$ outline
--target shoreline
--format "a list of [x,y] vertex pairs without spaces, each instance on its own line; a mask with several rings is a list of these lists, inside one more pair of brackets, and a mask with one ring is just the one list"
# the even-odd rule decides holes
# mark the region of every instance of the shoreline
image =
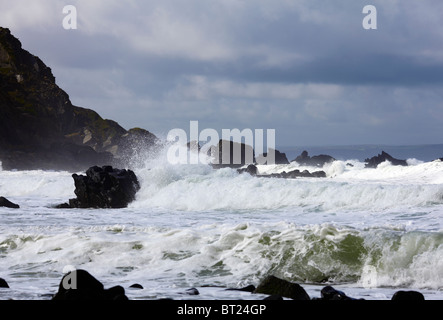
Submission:
[[[32,250],[37,256],[28,258],[31,264],[36,263],[35,268],[37,269],[41,268],[38,266],[38,261],[41,261],[39,254],[46,253],[49,254],[48,259],[53,259],[50,263],[55,263],[51,268],[49,277],[54,277],[53,268],[58,264],[58,256],[66,258],[64,250],[69,251],[73,242],[85,240],[82,237],[62,230],[65,225],[74,228],[83,228],[81,234],[86,230],[86,237],[92,237],[92,242],[79,242],[85,245],[82,249],[94,256],[95,259],[95,252],[102,254],[102,250],[106,250],[107,247],[115,245],[130,243],[133,250],[138,250],[133,253],[137,255],[145,255],[150,258],[149,248],[152,248],[153,238],[151,236],[153,232],[157,232],[157,236],[163,236],[160,227],[165,225],[169,228],[168,230],[175,230],[174,232],[182,232],[184,237],[174,239],[173,244],[162,249],[165,252],[172,255],[164,260],[167,260],[167,263],[159,269],[168,270],[170,267],[170,260],[178,259],[177,261],[186,258],[180,256],[184,249],[179,245],[175,244],[181,242],[182,239],[187,239],[187,235],[192,234],[196,236],[194,226],[202,224],[206,229],[202,229],[202,233],[195,237],[202,240],[198,242],[194,249],[197,250],[199,246],[206,246],[208,243],[206,237],[210,235],[210,239],[215,234],[219,235],[209,242],[212,245],[214,241],[222,243],[230,238],[231,234],[235,235],[232,240],[235,240],[230,246],[234,249],[238,245],[243,247],[242,239],[247,239],[251,234],[256,233],[254,244],[258,244],[267,250],[269,249],[270,253],[275,253],[289,249],[286,247],[275,247],[275,243],[285,243],[288,240],[288,225],[274,228],[269,225],[277,223],[275,219],[270,219],[271,216],[275,216],[271,213],[279,210],[278,209],[269,209],[268,216],[257,216],[253,209],[248,210],[252,212],[246,217],[242,215],[230,216],[229,220],[233,218],[237,221],[245,221],[245,219],[258,219],[260,220],[246,220],[251,221],[251,225],[253,225],[250,231],[248,226],[235,225],[232,223],[234,220],[229,221],[229,227],[227,231],[226,227],[210,228],[210,225],[218,223],[219,215],[216,220],[197,209],[196,214],[191,214],[192,217],[185,221],[183,220],[177,220],[177,224],[170,225],[169,222],[177,216],[172,212],[165,214],[161,211],[157,216],[160,220],[153,220],[154,215],[147,214],[142,218],[140,213],[146,212],[146,208],[151,208],[150,206],[145,206],[142,204],[134,210],[112,211],[112,215],[106,215],[105,211],[93,210],[93,211],[74,210],[74,211],[54,211],[50,208],[44,207],[48,211],[41,214],[40,206],[34,207],[33,205],[29,206],[26,202],[17,202],[25,206],[18,211],[8,211],[7,209],[2,210],[2,216],[12,222],[15,220],[20,222],[15,227],[10,227],[7,223],[3,230],[11,230],[11,235],[6,236],[6,240],[9,241],[9,237],[13,241],[16,236],[20,241],[21,233],[29,226],[32,228],[37,223],[35,220],[29,219],[29,214],[41,217],[40,222],[42,227],[47,228],[60,218],[65,221],[62,225],[57,225],[56,233],[47,237],[45,231],[41,235],[35,234],[30,239],[23,242],[26,242],[24,253]],[[293,198],[289,197],[288,191],[293,191],[295,188],[299,187],[302,192],[309,191],[309,188],[304,188],[316,185],[317,181],[321,184],[320,189],[313,189],[314,191],[312,199],[314,201],[314,205],[321,203],[322,199],[318,198],[317,190],[327,191],[325,194],[330,195],[332,191],[335,197],[338,196],[337,191],[343,195],[343,200],[347,200],[351,189],[348,189],[348,184],[332,183],[330,179],[327,180],[309,180],[309,181],[316,181],[308,184],[304,183],[308,180],[299,179],[288,183],[281,184],[276,180],[270,182],[268,179],[264,179],[258,185],[255,179],[240,175],[223,175],[219,177],[219,172],[210,173],[206,171],[198,172],[199,179],[195,180],[193,179],[188,181],[189,176],[186,171],[186,176],[179,176],[165,185],[169,187],[172,186],[178,181],[181,184],[188,182],[184,185],[186,192],[194,193],[188,187],[205,186],[205,190],[208,190],[208,183],[214,183],[214,187],[218,188],[219,184],[226,183],[225,186],[231,188],[232,182],[235,182],[235,186],[238,190],[243,190],[245,186],[249,186],[250,190],[246,195],[249,197],[255,196],[255,190],[260,191],[263,186],[268,186],[265,188],[266,194],[277,187],[283,185],[285,188],[276,190],[279,192],[275,193],[275,197],[284,191],[285,198]],[[363,230],[366,233],[366,229],[349,230],[345,228],[349,225],[349,220],[337,224],[338,228],[334,229],[332,224],[330,228],[324,228],[324,230],[318,230],[324,227],[316,213],[321,213],[323,215],[322,211],[307,211],[313,215],[307,226],[313,226],[305,230],[303,228],[299,229],[297,227],[292,230],[290,241],[294,242],[290,244],[291,247],[297,245],[296,241],[302,233],[306,231],[307,236],[314,236],[319,238],[309,240],[310,242],[300,247],[309,247],[310,244],[329,239],[328,237],[332,237],[331,244],[339,245],[338,255],[340,251],[349,248],[349,242],[340,243],[343,239],[342,235],[345,234],[350,236],[351,243],[356,246],[352,250],[353,259],[357,259],[358,252],[365,250],[370,247],[369,244],[364,244]],[[393,287],[359,288],[357,283],[330,283],[334,287],[348,294],[351,297],[362,298],[366,300],[390,300],[393,294]],[[22,197],[32,202],[35,201],[39,205],[42,203],[39,197],[41,197],[46,204],[48,190],[54,190],[53,186],[68,186],[72,188],[72,182],[70,177],[64,178],[62,183],[59,182],[57,174],[48,176],[48,188],[41,191],[42,175],[38,174],[33,177],[26,184],[30,182],[36,182],[38,184],[39,190],[37,197],[32,191],[30,196],[28,195]],[[168,296],[168,289],[162,291],[167,293],[161,296],[154,290],[154,292],[150,291],[150,288],[137,292],[132,290],[128,291],[128,297],[136,300],[145,300],[152,296],[156,299],[183,299],[188,300],[189,297],[174,291],[172,296]],[[202,287],[204,284],[198,279],[195,281],[196,289],[200,291],[200,295],[192,297],[193,300],[217,299],[216,294],[221,292],[222,289],[212,289]],[[25,281],[30,281],[31,283],[36,283],[35,287],[39,287],[43,282],[39,282],[39,277],[42,277],[37,274],[43,272],[45,274],[47,270],[41,269],[35,275],[36,279],[28,278],[26,274],[28,272],[34,272],[25,269],[18,268],[12,272],[24,275],[18,275],[11,284],[20,282],[15,280],[29,279]],[[295,221],[299,227],[305,224],[302,219],[307,219],[306,212],[298,211],[294,208],[296,211],[285,217],[279,215],[278,221]],[[326,284],[313,285],[313,284],[307,284],[310,297],[320,298],[320,291]],[[405,243],[415,241],[414,235],[419,235],[409,231],[407,229],[392,229],[393,235],[399,235],[399,232],[403,232],[408,237],[405,237]],[[12,260],[26,256],[21,256],[23,253],[15,250],[15,248],[9,248],[9,243],[5,249],[5,258],[11,253]],[[397,189],[391,190],[385,186],[379,188],[377,184],[370,184],[376,196],[382,189],[389,198],[392,195],[391,191],[397,191]],[[420,265],[412,264],[404,267],[399,265],[398,270],[394,270],[394,277],[403,271],[413,271],[418,266],[420,270]],[[77,223],[82,221],[85,213],[91,221],[93,221],[94,227],[98,227],[93,234],[88,233],[89,224]],[[439,297],[431,300],[442,300],[442,293],[439,290],[426,290],[425,297]],[[403,220],[383,220],[379,215],[374,215],[374,222],[377,220],[376,226],[388,223],[390,221],[401,224]],[[218,272],[217,265],[213,271],[211,268],[218,260],[216,257],[215,260],[209,259],[210,263],[206,265],[208,267],[201,269],[206,272]],[[410,191],[411,176],[407,175],[408,185],[403,185],[404,181],[401,181],[399,189],[403,192]],[[109,255],[105,259],[113,259],[119,255],[127,253],[123,250],[118,252],[117,256],[114,251],[104,252]],[[44,300],[49,299],[50,290],[45,293],[38,292],[33,297],[31,292],[31,298],[34,297],[35,300],[42,300],[35,296],[41,294]],[[435,253],[439,254],[438,248],[430,247],[424,247],[429,257]],[[143,267],[143,263],[136,259],[135,263],[130,260],[125,266]],[[414,259],[420,257],[422,248],[418,247],[409,258]],[[429,187],[429,196],[441,194],[440,189]],[[164,177],[170,177],[172,173],[176,174],[175,169],[171,172],[161,170],[166,175],[159,176],[159,181],[163,181]],[[229,258],[236,258],[235,250],[226,249],[225,253]],[[108,283],[117,281],[122,278],[121,276],[114,280],[112,275],[109,276],[105,275],[104,280]],[[270,263],[279,263],[280,260],[273,260],[273,259],[283,259],[283,256],[278,256],[276,258],[271,254],[269,258]],[[191,270],[193,266],[193,258],[181,265]],[[67,241],[66,244],[49,244],[53,239],[63,239],[63,242]],[[336,208],[339,215],[342,212],[344,213],[344,218],[348,212],[343,209],[342,205]],[[414,222],[417,217],[413,215],[411,217],[404,217],[405,224],[408,221]],[[358,207],[359,210],[356,211],[351,208],[352,213],[360,213],[361,210],[368,207],[363,203],[362,207]],[[167,284],[173,287],[175,279],[174,277],[167,279]],[[99,269],[105,260],[101,259],[95,260]],[[3,288],[1,293],[1,299],[10,299],[11,297],[6,296]],[[432,238],[437,241],[441,230],[433,234]],[[435,277],[428,279],[430,284],[434,284],[431,281],[438,279],[438,269]],[[327,255],[325,261],[328,261],[327,258],[340,258],[337,261],[340,262],[341,257]],[[207,279],[212,283],[216,282],[216,275]],[[76,256],[71,258],[83,258],[80,251],[76,252]],[[355,204],[355,198],[349,200],[349,205],[353,206]],[[419,276],[419,271],[410,276],[413,281],[416,276]],[[129,290],[129,283],[123,282],[125,290]],[[329,221],[337,217],[329,215],[325,221]],[[394,288],[395,290],[410,290],[410,288],[403,288],[403,287]],[[388,202],[381,210],[382,212],[385,207],[390,208],[390,198]],[[438,224],[441,219],[436,215],[433,216]],[[52,286],[55,288],[60,279],[55,280]],[[363,188],[362,191],[366,194],[370,191],[368,188]],[[18,180],[17,177],[20,177],[20,173],[14,175],[13,180]],[[410,198],[405,195],[405,204],[409,205],[408,199]],[[422,186],[422,180],[417,180],[417,186]],[[277,270],[282,273],[289,266],[285,264],[283,270]],[[184,291],[189,288],[180,287],[178,283],[178,289]],[[237,193],[232,199],[234,202],[231,203],[236,204]],[[129,222],[136,218],[137,222],[136,225]],[[150,229],[148,233],[146,228],[154,226],[156,229]],[[425,261],[435,262],[435,259],[424,259]],[[392,274],[386,272],[382,275],[388,277]],[[115,264],[117,272],[121,264]],[[226,210],[219,212],[224,215],[227,215]],[[114,225],[119,225],[119,228],[115,229],[111,227]],[[252,250],[252,254],[258,254],[259,251]],[[53,256],[52,252],[58,252],[55,254],[56,259],[50,257]],[[0,277],[5,277],[8,280],[6,274],[0,274]],[[229,265],[229,267],[234,267],[234,273],[237,265]],[[172,189],[172,192],[167,194],[175,194],[176,190]],[[358,225],[358,218],[352,218]],[[125,229],[125,223],[128,222],[128,230]],[[94,246],[94,242],[100,243],[98,247]],[[274,241],[273,246],[269,246],[271,240]],[[257,298],[250,295],[246,299]],[[434,174],[428,175],[434,180]],[[330,211],[324,211],[324,215],[327,215]],[[163,224],[160,226],[156,224],[159,221]],[[398,241],[403,241],[401,234]],[[390,248],[391,243],[388,243],[386,248]],[[354,170],[359,168],[352,167],[349,170]],[[398,170],[403,170],[404,167],[398,167]],[[419,172],[420,179],[422,178],[422,172]],[[183,190],[181,188],[178,191],[183,194]],[[213,246],[215,250],[218,250],[218,246]],[[212,255],[204,255],[205,259]],[[395,255],[397,250],[391,250]],[[241,294],[242,299],[245,299],[246,297]],[[368,172],[373,172],[372,169],[368,169]],[[260,258],[259,254],[253,257]],[[402,259],[402,256],[393,259]],[[220,298],[223,299],[223,297],[230,297],[222,295]],[[416,207],[421,208],[421,203]],[[388,234],[386,239],[391,239]],[[384,258],[389,260],[389,255]],[[148,173],[148,179],[152,176]],[[392,202],[397,206],[398,202]],[[441,202],[437,204],[439,209]],[[183,219],[185,215],[178,217]],[[61,237],[57,237],[61,231]],[[99,232],[95,238],[95,232]],[[244,204],[241,205],[242,208],[245,208]],[[319,260],[313,262],[318,264]],[[323,266],[326,271],[328,267]],[[339,273],[341,270],[333,271]],[[16,200],[17,198],[13,197],[11,199]],[[440,163],[436,167],[440,168]],[[20,179],[20,184],[24,181]],[[422,194],[427,195],[427,191]],[[41,288],[47,287],[45,284]],[[419,244],[423,239],[420,238]],[[422,189],[416,189],[423,192]],[[50,220],[55,217],[56,220]],[[15,229],[20,232],[14,232]],[[193,176],[196,172],[191,173]],[[322,278],[314,278],[314,279],[322,279]],[[383,172],[383,167],[380,172]],[[165,212],[172,210],[165,210]],[[256,225],[253,224],[258,221]],[[44,229],[48,231],[51,229]],[[239,262],[244,263],[243,260]],[[303,288],[305,285],[301,284]],[[155,181],[149,181],[156,183]],[[26,189],[30,186],[26,186]],[[335,200],[331,204],[335,203]],[[3,213],[7,213],[3,216]],[[255,215],[255,218],[251,217]],[[428,226],[429,222],[426,222]],[[113,238],[107,238],[109,236]],[[379,243],[381,245],[385,243]],[[83,265],[81,262],[79,265]],[[352,276],[352,272],[349,273]],[[255,273],[249,273],[255,275]],[[420,289],[416,290],[420,292]],[[19,267],[21,263],[18,264]]]
[[[443,291],[439,290],[409,288],[403,287],[378,287],[366,288],[354,283],[330,284],[326,283],[310,284],[299,283],[283,280],[285,285],[297,285],[305,292],[310,299],[300,299],[296,297],[287,297],[277,289],[273,292],[252,292],[256,287],[252,285],[242,288],[233,288],[217,285],[207,285],[192,287],[182,287],[170,288],[163,293],[144,286],[138,283],[131,284],[114,281],[107,281],[110,285],[104,285],[105,290],[112,290],[117,287],[121,289],[126,299],[88,298],[78,300],[122,300],[155,302],[164,300],[173,301],[192,301],[196,302],[203,301],[243,301],[248,302],[273,300],[290,301],[300,300],[321,301],[384,301],[404,300],[427,301],[443,301]],[[27,293],[21,292],[26,288],[15,287],[17,280],[10,282],[9,288],[0,287],[0,301],[12,300],[17,301],[46,301],[53,300],[57,295],[57,287],[62,286],[62,280],[52,285],[53,291]],[[322,292],[328,288],[333,291],[334,295],[325,296]],[[408,295],[398,297],[399,293]],[[61,300],[72,300],[70,299],[57,299]],[[13,298],[18,296],[23,298]],[[412,298],[409,294],[413,294]]]

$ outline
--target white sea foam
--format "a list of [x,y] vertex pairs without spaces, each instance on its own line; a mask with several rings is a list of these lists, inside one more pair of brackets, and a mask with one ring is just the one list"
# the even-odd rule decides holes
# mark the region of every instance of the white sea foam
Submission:
[[15,198],[20,199],[22,198],[27,199],[27,204],[44,206],[54,201],[66,200],[75,197],[73,180],[70,173],[66,172],[52,172],[36,170],[34,171],[0,171],[0,194],[13,199]]
[[372,284],[383,286],[440,289],[443,285],[443,239],[441,234],[402,232],[393,233],[386,229],[376,229],[365,231],[325,224],[310,226],[301,226],[280,222],[270,224],[230,223],[203,225],[196,228],[172,228],[109,226],[54,229],[49,232],[32,228],[21,232],[14,230],[0,235],[0,248],[4,265],[9,266],[6,276],[12,273],[49,274],[55,287],[60,278],[63,268],[68,265],[88,270],[111,287],[118,277],[119,284],[144,283],[152,287],[163,286],[166,292],[171,293],[178,287],[200,286],[206,284],[238,287],[250,284],[258,284],[268,273],[296,282],[315,282],[326,280],[336,283],[349,282],[368,283],[368,276],[372,277]]
[[[440,182],[443,178],[443,163],[423,163],[407,167],[395,167],[386,162],[375,169],[367,169],[360,163],[355,162],[352,168],[344,162],[336,161],[322,168],[327,172],[327,178],[308,178],[292,179],[260,178],[252,177],[246,174],[238,175],[235,170],[230,169],[212,170],[209,166],[177,165],[165,165],[144,170],[138,172],[143,187],[138,194],[137,199],[131,206],[135,208],[150,207],[157,207],[175,210],[194,211],[219,210],[251,210],[289,208],[302,208],[328,211],[333,210],[383,210],[391,208],[402,208],[427,206],[431,204],[443,204],[443,186]],[[294,170],[295,168],[306,169],[293,164],[285,166],[274,166],[270,168],[258,167],[261,174]]]
[[[308,212],[315,211],[363,211],[404,210],[410,208],[424,208],[437,204],[443,204],[443,162],[437,161],[417,164],[404,167],[384,163],[375,169],[364,168],[364,164],[357,161],[336,161],[319,169],[326,171],[327,178],[302,178],[296,179],[256,178],[244,173],[240,175],[232,169],[213,170],[209,165],[173,165],[164,163],[135,170],[142,186],[135,201],[129,207],[136,209],[150,209],[159,208],[184,211],[245,210],[291,210]],[[52,204],[56,201],[65,201],[75,196],[72,175],[67,172],[22,171],[12,172],[3,170],[0,174],[0,194],[13,198],[27,198],[42,206]],[[289,171],[296,169],[314,171],[320,168],[301,167],[294,163],[288,165],[258,166],[261,174]]]
[[147,288],[144,292],[146,298],[177,297],[177,292],[192,286],[215,285],[238,287],[259,282],[265,275],[272,274],[292,281],[310,283],[327,279],[334,284],[351,283],[360,288],[373,287],[376,293],[382,294],[382,288],[413,288],[439,291],[443,286],[443,229],[442,224],[443,202],[443,161],[428,162],[408,161],[410,166],[402,167],[384,163],[375,169],[366,169],[358,160],[336,161],[321,168],[302,167],[295,163],[287,165],[259,166],[260,174],[296,170],[325,170],[327,178],[302,178],[294,179],[258,178],[229,169],[214,170],[208,165],[173,165],[152,158],[146,165],[134,168],[142,186],[135,201],[127,209],[111,210],[59,210],[50,208],[51,204],[63,202],[74,196],[74,186],[70,172],[0,171],[0,193],[21,205],[19,210],[0,208],[0,253],[2,260],[0,273],[17,291],[26,292],[41,288],[54,293],[67,265],[88,270],[108,286],[141,283]]

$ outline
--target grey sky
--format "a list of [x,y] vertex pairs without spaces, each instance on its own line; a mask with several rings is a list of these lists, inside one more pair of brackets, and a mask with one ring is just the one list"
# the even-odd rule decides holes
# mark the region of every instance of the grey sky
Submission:
[[[142,127],[162,137],[172,128],[189,129],[189,121],[198,120],[201,129],[276,129],[277,146],[302,145],[400,144],[441,143],[443,116],[443,0],[374,0],[370,1],[348,0],[163,0],[159,1],[73,0],[68,3],[62,0],[0,0],[0,25],[11,29],[12,33],[21,40],[24,48],[41,58],[52,69],[60,87],[66,91],[74,104],[96,110],[105,118],[116,120],[125,128]],[[76,5],[78,17],[78,30],[66,30],[62,28],[63,7],[68,4]],[[362,27],[363,7],[372,3],[377,9],[378,30],[366,30]]]

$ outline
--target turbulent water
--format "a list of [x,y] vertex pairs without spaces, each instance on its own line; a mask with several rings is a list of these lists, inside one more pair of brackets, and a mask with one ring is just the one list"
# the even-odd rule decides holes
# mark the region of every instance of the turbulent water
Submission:
[[[56,209],[51,207],[75,197],[73,182],[70,172],[16,171],[0,171],[0,194],[20,205],[20,209],[0,208],[0,276],[9,282],[10,289],[0,289],[0,299],[49,299],[56,292],[62,276],[69,268],[86,269],[108,287],[122,285],[130,299],[191,298],[182,293],[193,286],[201,292],[192,299],[263,299],[261,295],[225,290],[257,283],[270,274],[301,284],[311,297],[319,297],[321,288],[329,284],[356,298],[373,299],[390,299],[396,290],[419,290],[428,299],[443,299],[443,161],[424,162],[409,158],[409,167],[397,167],[385,162],[376,169],[366,169],[363,162],[356,160],[338,161],[325,165],[326,178],[304,178],[294,179],[258,178],[229,169],[214,170],[208,165],[173,165],[163,161],[149,161],[134,169],[142,185],[136,200],[128,208],[115,210]],[[261,174],[297,169],[313,171],[319,168],[301,167],[295,161],[289,165],[258,166]],[[145,289],[137,290],[128,288],[133,283],[140,283]]]

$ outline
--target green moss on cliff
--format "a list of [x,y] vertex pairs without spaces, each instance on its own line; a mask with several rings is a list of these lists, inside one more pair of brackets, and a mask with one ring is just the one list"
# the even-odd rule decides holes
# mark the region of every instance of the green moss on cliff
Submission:
[[100,140],[105,141],[109,138],[112,138],[116,136],[120,136],[126,133],[126,130],[120,126],[117,122],[110,120],[106,120],[101,117],[98,113],[92,110],[78,107],[74,107],[74,113],[79,121],[81,121],[87,129],[91,131],[95,138]]
[[9,91],[7,94],[11,102],[15,104],[23,113],[27,113],[36,116],[38,115],[38,111],[34,104],[21,92],[17,90],[15,91]]

